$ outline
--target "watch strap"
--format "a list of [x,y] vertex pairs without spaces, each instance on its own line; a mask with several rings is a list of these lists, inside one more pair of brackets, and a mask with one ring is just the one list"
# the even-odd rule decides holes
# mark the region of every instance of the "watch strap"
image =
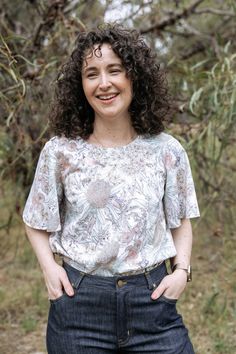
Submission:
[[187,275],[187,282],[193,281],[192,280],[192,272],[191,265],[189,265],[189,266],[185,268],[181,263],[176,263],[172,268],[172,272],[173,272],[177,269],[181,269],[185,271]]

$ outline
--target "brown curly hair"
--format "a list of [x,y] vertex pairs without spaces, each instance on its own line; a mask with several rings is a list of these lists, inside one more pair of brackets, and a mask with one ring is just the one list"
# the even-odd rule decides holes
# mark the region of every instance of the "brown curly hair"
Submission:
[[67,62],[62,67],[57,76],[55,91],[55,96],[49,114],[49,120],[51,128],[56,135],[63,135],[69,138],[75,138],[79,136],[86,140],[93,131],[94,112],[87,100],[83,90],[81,73],[83,62],[88,54],[88,50],[93,50],[95,45],[100,45],[104,43],[108,43],[116,54],[121,60],[126,70],[128,77],[132,80],[133,96],[129,111],[131,118],[132,126],[138,134],[145,134],[152,135],[157,134],[164,130],[164,122],[171,112],[171,102],[167,87],[166,76],[164,72],[156,61],[156,55],[148,46],[136,30],[127,29],[117,24],[105,24],[92,31],[83,32],[79,33],[75,43],[75,47]]

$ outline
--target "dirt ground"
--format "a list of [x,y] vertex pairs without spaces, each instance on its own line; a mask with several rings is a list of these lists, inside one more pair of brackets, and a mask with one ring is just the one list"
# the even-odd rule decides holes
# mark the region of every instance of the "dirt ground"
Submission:
[[17,326],[13,326],[6,331],[1,331],[0,336],[0,353],[3,354],[47,354],[46,348],[44,344],[44,340],[46,328],[46,325],[39,324],[37,331],[32,332],[22,335],[21,329]]

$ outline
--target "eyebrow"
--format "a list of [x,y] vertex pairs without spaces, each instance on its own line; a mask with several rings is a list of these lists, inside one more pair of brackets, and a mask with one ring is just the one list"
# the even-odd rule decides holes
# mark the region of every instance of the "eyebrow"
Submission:
[[[91,71],[96,71],[98,68],[95,66],[91,66],[89,67],[85,67],[82,71],[83,73],[87,73]],[[112,63],[114,64],[110,64],[106,67],[109,69],[110,69],[114,67],[118,67],[122,69],[123,69],[123,65],[119,63]]]

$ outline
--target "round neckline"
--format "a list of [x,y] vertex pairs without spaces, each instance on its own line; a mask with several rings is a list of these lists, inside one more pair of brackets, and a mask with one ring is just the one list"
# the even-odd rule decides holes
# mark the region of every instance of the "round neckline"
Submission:
[[112,147],[106,147],[92,143],[91,143],[84,139],[80,138],[84,145],[88,146],[94,149],[106,151],[107,150],[121,150],[127,148],[131,146],[138,140],[139,140],[140,136],[141,135],[137,135],[133,140],[128,143],[124,145],[120,145]]

